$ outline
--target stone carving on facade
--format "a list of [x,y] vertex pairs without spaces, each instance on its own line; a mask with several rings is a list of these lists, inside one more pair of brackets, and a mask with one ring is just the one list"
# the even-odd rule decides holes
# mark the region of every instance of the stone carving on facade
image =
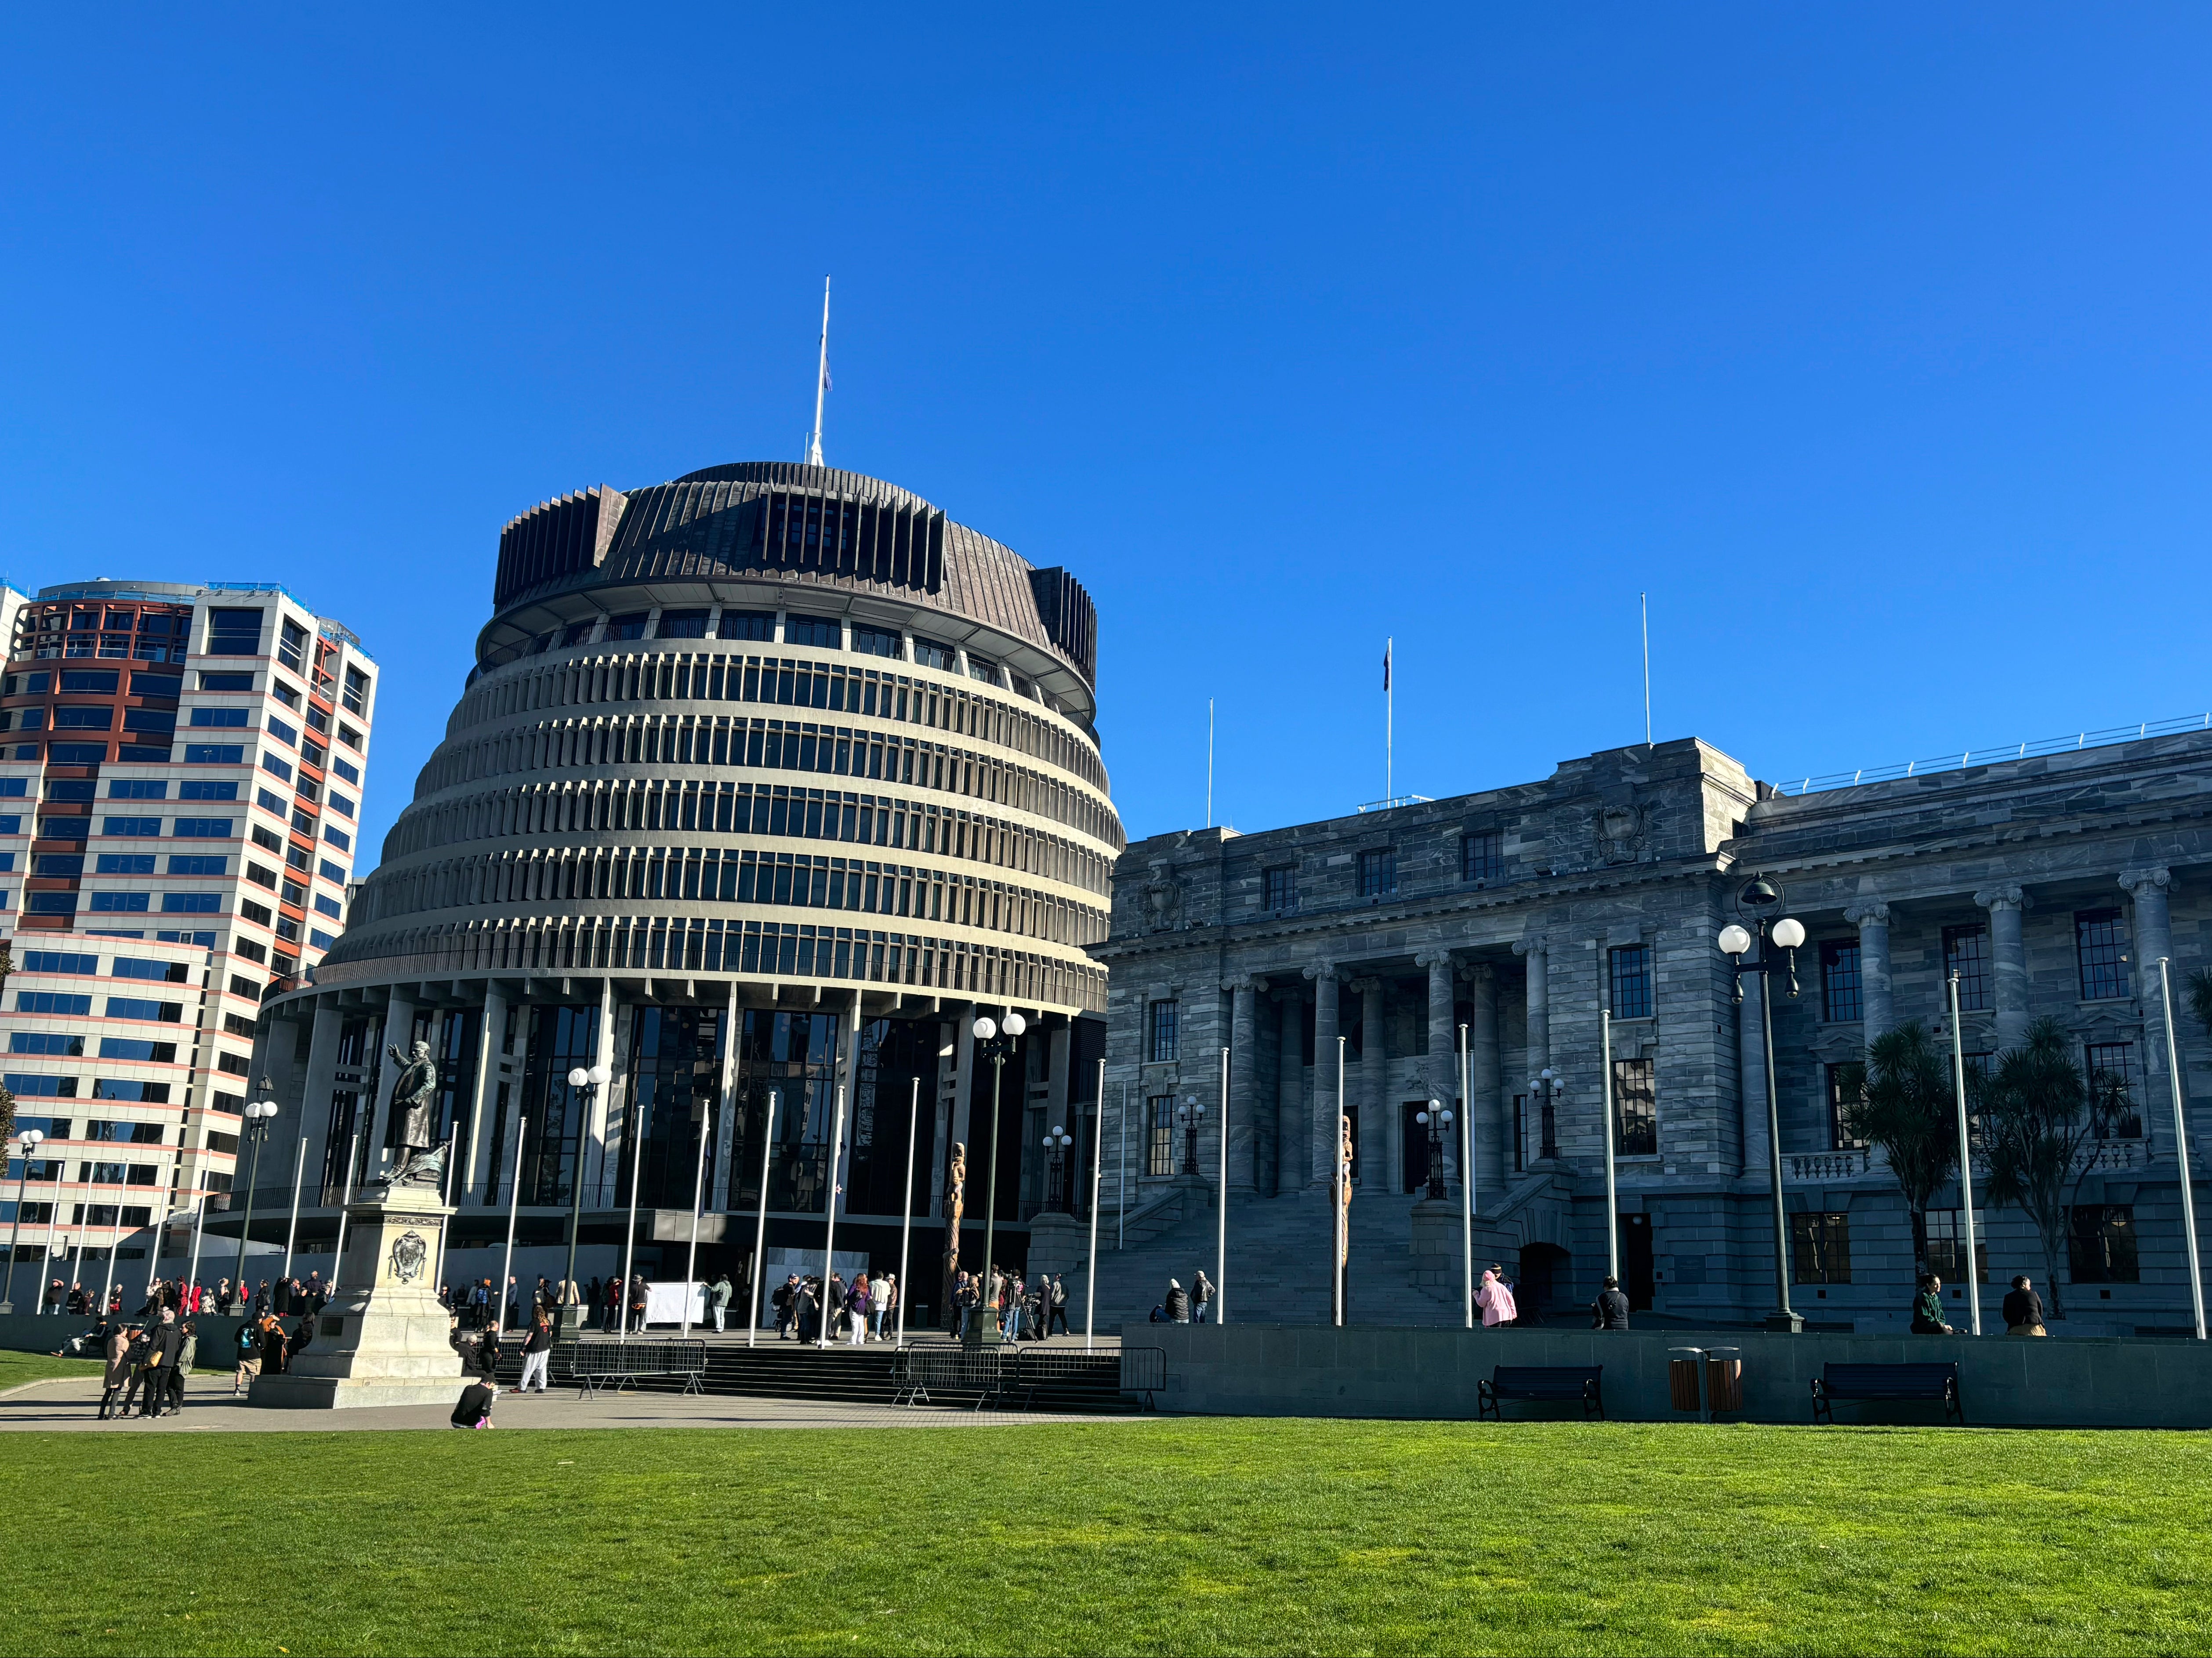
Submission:
[[1863,928],[1869,925],[1887,927],[1891,920],[1889,905],[1885,902],[1875,900],[1862,900],[1847,906],[1843,912],[1846,924]]
[[2132,898],[2142,902],[2147,891],[2154,896],[2164,896],[2171,885],[2171,871],[2163,865],[2126,870],[2118,876],[2118,882]]
[[1149,863],[1150,875],[1143,888],[1146,930],[1152,932],[1174,931],[1182,924],[1184,908],[1184,883],[1175,874],[1169,860],[1157,859]]
[[2030,907],[2030,902],[2019,884],[2008,884],[1974,892],[1974,902],[1980,907],[1994,910],[2001,908],[2022,911]]
[[1630,800],[1604,804],[1590,814],[1591,835],[1597,855],[1607,865],[1626,865],[1643,859],[1649,841],[1650,811],[1644,805]]

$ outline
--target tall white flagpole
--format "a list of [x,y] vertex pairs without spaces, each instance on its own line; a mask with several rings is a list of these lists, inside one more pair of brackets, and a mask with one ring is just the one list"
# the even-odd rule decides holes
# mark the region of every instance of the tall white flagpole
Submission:
[[1226,1212],[1229,1193],[1230,1130],[1229,1121],[1231,1048],[1224,1046],[1221,1051],[1221,1073],[1219,1112],[1221,1126],[1220,1132],[1217,1233],[1217,1274],[1212,1301],[1215,1323],[1225,1323],[1226,1232]]
[[747,1346],[754,1347],[760,1319],[767,1305],[768,1291],[765,1282],[764,1250],[765,1226],[775,1120],[778,1102],[778,1090],[769,1090],[767,1098],[755,1250],[754,1254]]
[[1097,1108],[1094,1114],[1091,1134],[1093,1144],[1093,1177],[1091,1184],[1086,1298],[1086,1352],[1091,1351],[1095,1322],[1096,1258],[1097,1251],[1097,1213],[1103,1165],[1103,1127],[1105,1061],[1102,1057],[1097,1063]]
[[1386,712],[1386,803],[1394,797],[1394,783],[1395,676],[1393,670],[1394,639],[1386,639],[1385,672]]
[[1960,973],[1954,968],[1948,981],[1953,1042],[1954,1088],[1966,1257],[1964,1274],[1970,1300],[1970,1326],[1972,1335],[1982,1335],[1978,1248],[1976,1240],[1971,1145],[1960,1017]]
[[1206,778],[1206,828],[1212,828],[1213,809],[1213,786],[1215,719],[1215,699],[1208,698],[1208,736]]
[[1475,1324],[1474,1282],[1473,1268],[1472,1226],[1475,1206],[1475,1175],[1472,1151],[1469,1026],[1463,1023],[1459,1026],[1461,1068],[1459,1121],[1462,1137],[1462,1236],[1464,1311],[1466,1327],[1472,1329]]
[[837,1084],[832,1138],[830,1146],[829,1178],[825,1201],[825,1236],[822,1291],[817,1317],[817,1347],[831,1346],[830,1288],[834,1273],[834,1241],[840,1157],[845,1116],[845,1084]]
[[809,465],[817,466],[824,465],[822,446],[823,400],[829,380],[826,358],[830,301],[830,278],[825,275],[823,303],[817,390],[817,403],[812,432],[806,459]]
[[[288,1224],[283,1277],[289,1279],[291,1274],[295,1241],[298,1214],[301,1205],[304,1170],[305,1136],[302,1133],[295,1157],[295,1175],[292,1206]],[[192,1272],[196,1282],[197,1256]]]
[[1648,594],[1639,592],[1642,623],[1644,709],[1645,715],[1647,750],[1653,747],[1650,693],[1649,630],[1648,623]]
[[896,1290],[898,1302],[895,1345],[902,1349],[904,1341],[905,1315],[912,1273],[910,1266],[910,1235],[913,1204],[912,1181],[918,1130],[918,1104],[920,1076],[911,1078],[908,1147],[902,1207],[902,1238]]
[[[518,1118],[513,1180],[511,1183],[510,1210],[501,1274],[502,1284],[513,1277],[513,1259],[519,1209],[520,1176],[528,1119],[524,1115]],[[502,1332],[506,1298],[503,1291],[495,1300],[493,1309],[495,1337]],[[559,1294],[559,1304],[565,1307],[568,1288],[565,1284]],[[490,1177],[495,1184],[495,1169]],[[556,1309],[556,1320],[561,1315]]]
[[711,1103],[702,1099],[702,1112],[698,1134],[699,1140],[695,1174],[695,1187],[684,1291],[684,1309],[680,1334],[686,1339],[690,1334],[692,1315],[696,1300],[696,1255],[701,1212],[703,1206],[703,1173],[705,1158],[713,1121]]
[[2184,1108],[2168,958],[2160,958],[2163,1010],[2170,1087],[2174,1114],[2176,1149],[2196,1334],[2200,1341],[2207,1339],[2207,1321],[2189,1156],[2186,1121]]

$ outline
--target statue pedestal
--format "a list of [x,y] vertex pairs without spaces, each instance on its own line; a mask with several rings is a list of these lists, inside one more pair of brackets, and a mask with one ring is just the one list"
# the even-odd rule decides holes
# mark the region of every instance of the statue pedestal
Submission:
[[339,1292],[318,1317],[313,1341],[283,1375],[258,1376],[252,1384],[250,1404],[283,1408],[326,1409],[425,1404],[453,1405],[465,1385],[463,1360],[450,1345],[450,1313],[437,1299],[435,1280],[445,1227],[453,1212],[430,1188],[376,1189],[348,1207],[346,1254],[338,1266]]
[[1080,1272],[1087,1255],[1087,1228],[1072,1215],[1056,1212],[1043,1212],[1032,1218],[1026,1272],[1032,1279],[1047,1273],[1065,1275]]

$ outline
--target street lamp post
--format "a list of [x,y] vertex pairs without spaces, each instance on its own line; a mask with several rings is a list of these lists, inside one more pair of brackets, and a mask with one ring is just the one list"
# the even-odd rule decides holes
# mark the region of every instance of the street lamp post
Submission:
[[1445,1131],[1455,1120],[1455,1113],[1439,1101],[1431,1098],[1425,1108],[1416,1113],[1416,1122],[1428,1129],[1428,1169],[1427,1197],[1434,1200],[1443,1200],[1449,1195],[1444,1176]]
[[235,1273],[250,1310],[252,1301],[245,1288],[245,1267],[258,1181],[258,1158],[270,1124],[280,1108],[272,1098],[273,1086],[265,1076],[259,1084],[262,1097],[248,1103],[244,1109],[245,1130],[252,1143],[252,1155],[250,1163],[246,1204],[241,1229]]
[[1182,1175],[1196,1177],[1200,1173],[1197,1151],[1199,1133],[1206,1108],[1204,1104],[1193,1094],[1176,1108],[1176,1121],[1184,1127],[1185,1150]]
[[574,1159],[572,1175],[572,1205],[564,1280],[559,1294],[561,1306],[559,1338],[574,1341],[580,1336],[584,1314],[574,1291],[576,1258],[580,1230],[583,1182],[585,1137],[598,1090],[611,1081],[611,1069],[603,1062],[572,1068],[566,1079],[572,1089],[581,1092],[581,1108],[578,1114]]
[[18,1155],[20,1159],[18,1198],[11,1234],[4,1296],[0,1296],[0,1315],[13,1314],[12,1284],[29,1166],[38,1148],[46,1137],[40,1130],[26,1129],[18,1137]]
[[[1732,922],[1719,931],[1717,948],[1730,958],[1735,1005],[1743,1000],[1743,976],[1750,973],[1764,975],[1761,1002],[1777,1307],[1767,1317],[1766,1327],[1774,1332],[1802,1333],[1804,1321],[1790,1307],[1789,1235],[1784,1195],[1771,1014],[1773,977],[1782,975],[1792,999],[1800,993],[1794,951],[1805,942],[1806,928],[1794,918],[1777,915],[1783,907],[1783,891],[1763,876],[1746,884],[1735,899],[1738,911],[1753,928]],[[1747,963],[1741,959],[1755,941],[1760,945],[1757,960]]]
[[979,1051],[992,1062],[994,1076],[984,1242],[979,1310],[988,1308],[988,1316],[969,1319],[968,1340],[976,1345],[996,1345],[1000,1339],[994,1298],[991,1294],[995,1218],[995,1196],[1000,1174],[997,1165],[1003,1065],[1017,1051],[1027,1023],[1020,1013],[1009,1010],[1001,1022],[994,1022],[988,1016],[978,1016],[971,1027]]
[[1529,1096],[1539,1104],[1540,1132],[1539,1157],[1540,1160],[1556,1160],[1559,1157],[1556,1127],[1556,1106],[1564,1093],[1564,1086],[1553,1069],[1547,1067],[1528,1082]]
[[1066,1133],[1063,1127],[1054,1127],[1048,1130],[1042,1143],[1048,1156],[1048,1187],[1046,1207],[1051,1212],[1067,1212],[1070,1208],[1063,1187],[1063,1175],[1066,1151],[1073,1144],[1073,1138]]

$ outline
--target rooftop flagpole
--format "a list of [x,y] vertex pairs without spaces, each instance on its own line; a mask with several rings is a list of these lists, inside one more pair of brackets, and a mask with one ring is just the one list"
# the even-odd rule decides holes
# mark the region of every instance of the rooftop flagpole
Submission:
[[830,385],[827,364],[827,333],[829,319],[830,278],[825,275],[824,291],[817,392],[817,402],[812,432],[806,458],[807,465],[823,466],[822,434],[824,393]]
[[1392,677],[1392,658],[1395,639],[1386,638],[1386,649],[1383,659],[1383,688],[1386,696],[1386,787],[1384,799],[1386,805],[1394,799],[1394,726],[1395,697]]
[[1648,593],[1639,592],[1642,624],[1644,710],[1645,715],[1647,751],[1653,747],[1650,694],[1650,655],[1648,616]]

